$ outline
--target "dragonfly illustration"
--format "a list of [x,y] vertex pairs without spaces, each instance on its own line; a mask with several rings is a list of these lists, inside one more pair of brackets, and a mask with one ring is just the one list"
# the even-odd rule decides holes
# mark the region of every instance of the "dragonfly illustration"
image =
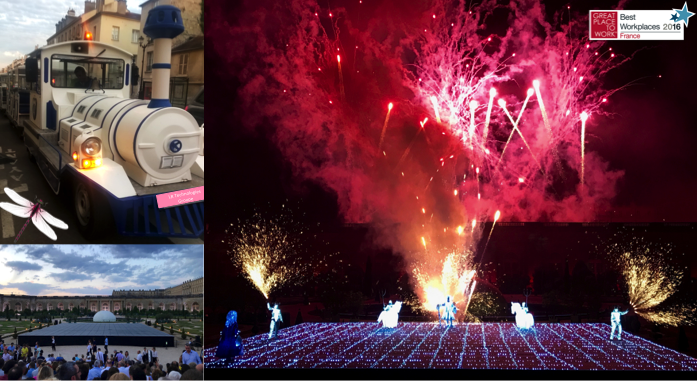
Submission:
[[69,225],[49,214],[43,207],[48,204],[39,199],[34,203],[22,197],[10,188],[4,188],[4,192],[15,202],[20,205],[3,202],[0,203],[0,207],[10,213],[19,217],[28,219],[13,242],[17,242],[31,220],[38,230],[53,240],[57,240],[57,236],[53,230],[48,224],[61,229],[67,230]]

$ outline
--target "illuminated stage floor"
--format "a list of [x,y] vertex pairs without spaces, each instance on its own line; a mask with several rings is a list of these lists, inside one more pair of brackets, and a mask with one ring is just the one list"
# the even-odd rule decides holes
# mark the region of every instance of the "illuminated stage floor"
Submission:
[[449,329],[441,328],[435,323],[400,323],[396,329],[377,329],[377,323],[306,323],[280,330],[278,340],[269,342],[266,333],[244,340],[244,354],[226,366],[215,355],[216,347],[205,350],[206,368],[402,368],[443,368],[536,370],[697,370],[697,359],[693,358],[625,332],[621,341],[609,341],[610,325],[603,324],[535,324],[535,333],[519,331],[513,323],[461,324]]

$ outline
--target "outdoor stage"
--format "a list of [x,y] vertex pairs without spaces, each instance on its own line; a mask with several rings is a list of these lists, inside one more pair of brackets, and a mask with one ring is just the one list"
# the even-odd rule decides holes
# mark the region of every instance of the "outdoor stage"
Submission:
[[18,335],[18,341],[20,345],[26,344],[33,346],[37,341],[41,346],[50,348],[52,335],[56,340],[56,345],[62,346],[69,345],[87,345],[89,340],[96,340],[100,347],[103,347],[104,339],[108,337],[109,345],[161,347],[170,347],[174,345],[174,337],[170,334],[140,323],[64,323]]
[[390,369],[441,368],[520,370],[697,370],[697,360],[624,331],[621,341],[609,341],[610,326],[605,324],[536,324],[533,332],[524,332],[517,329],[514,323],[459,324],[449,330],[434,323],[400,323],[396,329],[378,329],[378,323],[306,323],[280,330],[278,341],[268,341],[266,333],[244,340],[244,355],[227,365],[215,357],[216,347],[205,349],[205,368],[386,368]]

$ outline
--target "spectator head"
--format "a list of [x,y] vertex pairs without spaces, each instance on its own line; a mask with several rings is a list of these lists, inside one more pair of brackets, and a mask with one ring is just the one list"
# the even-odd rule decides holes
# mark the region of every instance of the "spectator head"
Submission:
[[80,380],[80,374],[79,376],[80,371],[77,365],[73,362],[66,362],[58,368],[56,376],[61,380]]
[[162,371],[158,369],[154,369],[152,372],[152,376],[151,374],[153,380],[157,380],[164,376],[164,375]]
[[180,380],[181,378],[181,373],[178,373],[180,372],[172,370],[167,376],[168,379],[171,380]]
[[37,380],[46,380],[48,379],[53,378],[54,373],[52,368],[48,366],[42,366],[39,370],[37,376]]
[[108,371],[108,379],[110,379],[114,374],[119,373],[119,372],[118,368],[114,367],[111,367]]
[[194,362],[190,362],[188,365],[190,369],[195,369],[196,367],[196,363]]
[[186,364],[182,364],[184,365],[181,365],[181,369],[180,371],[182,374],[191,368]]
[[138,367],[133,367],[129,370],[131,371],[132,380],[146,380],[146,376],[144,371],[142,368]]
[[10,380],[18,380],[22,379],[23,373],[23,368],[18,365],[13,367],[12,367],[7,374],[7,379]]
[[196,368],[196,370],[202,373],[203,373],[204,366],[201,362],[201,364],[197,364],[195,368]]
[[85,380],[87,379],[90,368],[88,364],[84,363],[82,363],[78,365],[80,373],[80,378],[81,380]]
[[125,367],[125,361],[122,360],[118,362],[119,367]]
[[108,378],[110,379],[108,380],[130,380],[130,378],[124,374],[122,373],[117,373]]
[[180,379],[183,380],[203,380],[203,374],[197,370],[195,369],[190,369],[185,372],[182,375]]
[[6,374],[8,373],[10,369],[14,367],[17,363],[16,361],[11,359],[12,360],[7,361],[2,368],[3,372]]

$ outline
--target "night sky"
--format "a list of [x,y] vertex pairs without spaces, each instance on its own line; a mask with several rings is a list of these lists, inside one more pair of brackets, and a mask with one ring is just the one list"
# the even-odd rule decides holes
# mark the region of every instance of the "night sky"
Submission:
[[[693,26],[686,29],[684,41],[616,42],[608,44],[618,53],[635,56],[632,60],[609,73],[604,79],[608,87],[618,87],[635,80],[633,85],[610,97],[608,110],[615,115],[592,120],[588,125],[586,150],[595,152],[609,163],[609,169],[624,171],[609,211],[596,216],[594,221],[613,222],[693,222],[697,213],[697,151],[693,146],[697,138],[695,111],[697,107],[697,77],[693,74],[697,55],[697,20],[695,16]],[[234,46],[225,31],[272,2],[254,1],[206,3],[207,34],[207,69],[214,80],[208,87],[210,129],[209,138],[209,173],[218,174],[215,187],[209,187],[207,225],[207,277],[209,281],[227,275],[234,270],[227,258],[223,231],[233,221],[250,216],[255,208],[273,211],[288,200],[302,204],[307,215],[301,218],[308,222],[321,222],[326,229],[340,236],[343,222],[335,191],[319,182],[294,176],[292,168],[272,137],[276,126],[262,118],[253,130],[243,127],[246,111],[237,91],[248,84],[241,81],[244,56],[225,57],[223,46]],[[614,3],[601,1],[585,2],[544,1],[548,15],[570,4],[573,14],[588,14],[588,9],[612,9]],[[372,12],[382,11],[389,1],[365,0],[358,19],[352,25],[359,30],[367,24]],[[627,1],[622,9],[655,9],[682,8],[682,2]],[[349,15],[354,14],[357,1],[329,1],[332,10],[346,8]],[[492,33],[506,23],[508,15],[503,12],[493,16],[488,23]],[[684,231],[675,239],[688,242],[695,233]],[[216,300],[216,291],[208,287],[209,300]],[[319,7],[327,11],[328,2],[320,2]],[[409,2],[399,2],[406,7]]]

